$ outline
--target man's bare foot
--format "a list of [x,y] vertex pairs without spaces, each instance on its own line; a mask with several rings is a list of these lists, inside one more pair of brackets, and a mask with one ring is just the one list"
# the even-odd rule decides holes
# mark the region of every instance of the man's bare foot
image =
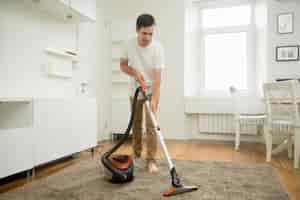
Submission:
[[151,160],[149,161],[148,162],[148,170],[150,173],[154,173],[158,172],[158,169],[156,165],[155,161]]

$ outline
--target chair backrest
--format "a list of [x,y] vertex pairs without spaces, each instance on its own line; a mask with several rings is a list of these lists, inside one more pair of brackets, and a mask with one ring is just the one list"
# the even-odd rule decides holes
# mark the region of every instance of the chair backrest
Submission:
[[272,121],[275,120],[282,120],[289,121],[293,123],[294,123],[298,122],[299,118],[298,104],[297,103],[296,98],[297,90],[300,89],[299,86],[300,86],[298,81],[294,80],[288,80],[290,81],[275,82],[265,83],[263,86],[264,96],[266,104],[266,109],[268,116],[268,120]]

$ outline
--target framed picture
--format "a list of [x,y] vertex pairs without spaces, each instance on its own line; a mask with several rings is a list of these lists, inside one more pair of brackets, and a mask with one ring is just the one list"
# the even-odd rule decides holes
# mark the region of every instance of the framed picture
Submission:
[[292,13],[282,13],[277,16],[277,27],[278,33],[283,34],[293,33],[294,25],[294,14]]
[[293,45],[289,46],[280,46],[276,47],[276,61],[280,62],[289,61],[299,61],[299,45]]

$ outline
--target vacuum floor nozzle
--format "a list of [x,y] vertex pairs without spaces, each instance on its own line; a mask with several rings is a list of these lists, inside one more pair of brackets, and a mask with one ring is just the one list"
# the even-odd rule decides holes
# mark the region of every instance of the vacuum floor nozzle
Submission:
[[163,193],[163,196],[168,197],[168,196],[172,196],[180,194],[194,191],[198,189],[198,187],[194,186],[182,186],[180,187],[172,187],[167,190]]

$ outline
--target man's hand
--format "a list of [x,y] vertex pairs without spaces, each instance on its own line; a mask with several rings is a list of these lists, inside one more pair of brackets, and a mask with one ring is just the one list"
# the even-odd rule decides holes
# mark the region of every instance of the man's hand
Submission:
[[141,86],[143,91],[145,92],[146,91],[146,87],[144,77],[140,72],[136,71],[135,76],[136,80],[140,83],[140,87]]

